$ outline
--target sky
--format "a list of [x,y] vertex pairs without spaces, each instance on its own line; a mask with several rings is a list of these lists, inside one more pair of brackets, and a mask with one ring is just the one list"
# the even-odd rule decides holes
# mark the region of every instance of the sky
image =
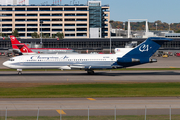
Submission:
[[[127,19],[148,19],[149,22],[153,22],[159,20],[163,21],[161,22],[172,23],[180,23],[180,0],[100,0],[102,3],[102,5],[110,5],[110,19],[116,21],[120,21],[125,22],[129,20]],[[30,4],[40,4],[46,2],[49,4],[52,4],[53,2],[53,0],[29,0]],[[74,0],[62,0],[62,4],[70,4],[74,3],[72,1]],[[87,0],[75,0],[75,3],[86,4],[87,2]],[[59,0],[54,0],[54,1],[58,1]],[[95,0],[97,1],[99,0]]]

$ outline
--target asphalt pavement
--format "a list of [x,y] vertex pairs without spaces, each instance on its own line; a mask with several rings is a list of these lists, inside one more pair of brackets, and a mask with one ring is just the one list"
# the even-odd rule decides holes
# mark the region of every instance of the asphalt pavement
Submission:
[[7,108],[8,114],[8,116],[36,116],[39,109],[40,116],[58,116],[61,109],[61,113],[65,116],[86,116],[88,115],[88,111],[89,109],[90,116],[105,116],[114,115],[115,109],[117,115],[145,115],[145,110],[147,110],[147,115],[168,115],[171,108],[173,114],[179,114],[180,106],[180,98],[176,97],[130,97],[126,98],[95,98],[91,99],[85,98],[1,98],[0,101],[0,111],[2,116],[3,116]]

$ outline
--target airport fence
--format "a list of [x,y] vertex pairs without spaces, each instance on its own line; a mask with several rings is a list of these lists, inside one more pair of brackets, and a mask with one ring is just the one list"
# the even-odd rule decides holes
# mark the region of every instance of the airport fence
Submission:
[[115,107],[107,108],[93,108],[89,107],[85,108],[67,108],[63,107],[55,108],[39,108],[41,107],[28,109],[22,108],[14,109],[6,107],[6,109],[0,109],[0,120],[179,120],[180,116],[180,108],[170,107],[172,106],[166,107],[160,107],[154,108],[145,106],[144,108],[127,108],[119,107],[113,106]]

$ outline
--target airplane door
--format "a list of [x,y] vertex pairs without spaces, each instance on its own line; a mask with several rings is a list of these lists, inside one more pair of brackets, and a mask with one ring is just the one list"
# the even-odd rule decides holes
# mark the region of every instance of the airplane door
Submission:
[[115,57],[111,57],[110,60],[110,64],[113,64],[115,60]]
[[23,58],[19,58],[20,60],[20,65],[23,65],[24,61],[23,63]]

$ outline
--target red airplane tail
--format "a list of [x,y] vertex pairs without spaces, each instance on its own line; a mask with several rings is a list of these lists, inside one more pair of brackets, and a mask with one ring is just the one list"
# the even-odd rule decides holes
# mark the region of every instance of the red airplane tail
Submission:
[[10,37],[12,45],[13,50],[14,49],[18,49],[24,54],[28,54],[31,53],[29,54],[35,53],[30,49],[23,43],[19,43],[19,42],[16,38],[15,36],[11,35]]
[[17,45],[19,45],[20,44],[18,40],[17,40],[15,36],[11,35],[10,37],[13,50],[14,49],[19,49]]

